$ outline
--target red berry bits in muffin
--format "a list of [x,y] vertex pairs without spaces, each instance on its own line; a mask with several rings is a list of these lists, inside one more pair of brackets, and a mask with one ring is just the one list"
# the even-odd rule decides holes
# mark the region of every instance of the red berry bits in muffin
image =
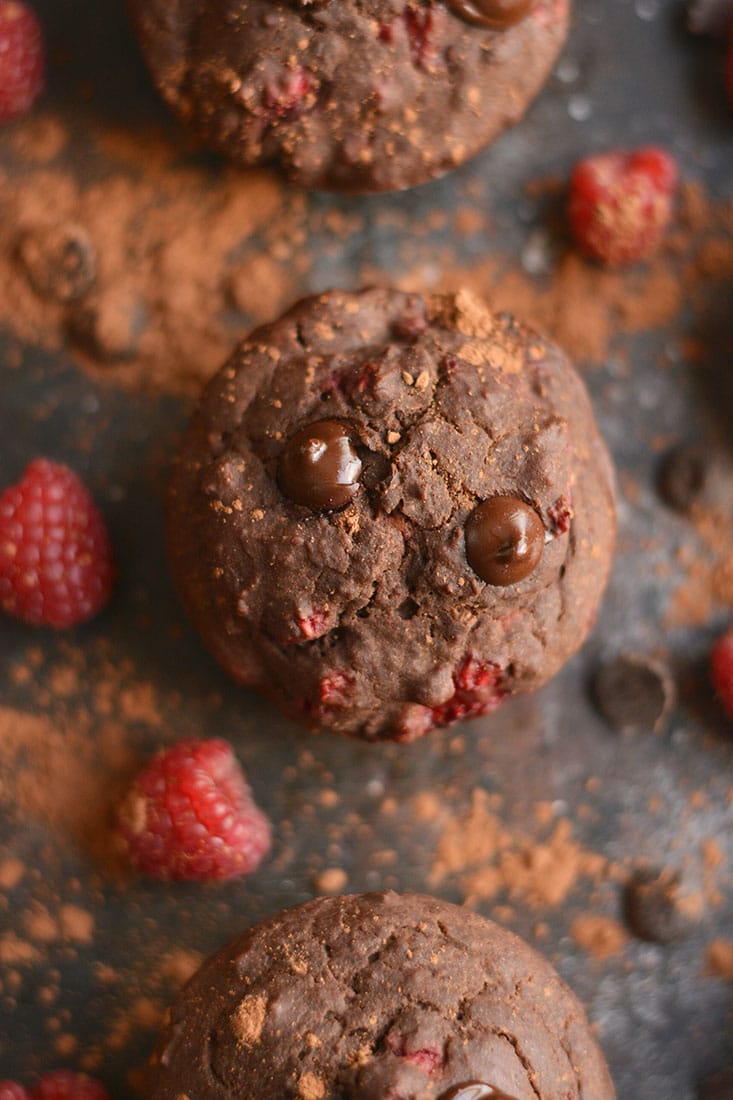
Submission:
[[8,488],[0,497],[0,609],[32,625],[46,625],[58,628],[69,627],[90,619],[107,603],[111,593],[115,572],[110,539],[102,516],[88,491],[74,471],[63,465],[39,457],[28,466],[20,482]]
[[33,10],[21,0],[0,0],[0,124],[11,121],[25,114],[31,107],[42,90],[44,79],[44,51],[41,27]]
[[718,639],[711,652],[711,674],[714,687],[728,716],[733,720],[733,626]]
[[270,847],[270,823],[254,802],[247,782],[230,745],[222,739],[203,740],[186,739],[158,753],[137,778],[119,810],[119,835],[124,851],[133,867],[153,877],[163,880],[226,880],[255,871]]
[[665,151],[655,147],[647,147],[632,152],[612,151],[582,160],[576,165],[571,178],[569,202],[569,217],[571,229],[577,243],[584,252],[607,267],[619,267],[649,258],[658,248],[670,219],[678,175],[676,161]]

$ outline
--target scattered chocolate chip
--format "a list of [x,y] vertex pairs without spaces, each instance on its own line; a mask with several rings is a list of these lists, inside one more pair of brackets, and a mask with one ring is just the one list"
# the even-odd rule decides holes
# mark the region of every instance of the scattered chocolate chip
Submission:
[[661,661],[645,655],[627,654],[618,657],[602,666],[596,674],[594,683],[595,697],[600,710],[609,722],[622,733],[657,731],[673,705],[676,695],[674,682],[668,669]]
[[709,459],[705,450],[700,444],[687,442],[676,446],[665,455],[660,466],[658,481],[658,490],[663,501],[670,507],[680,512],[688,512],[692,506],[703,495],[708,477]]
[[648,868],[637,871],[626,885],[624,893],[624,913],[626,922],[633,933],[641,939],[659,943],[669,943],[683,938],[689,934],[694,924],[694,912],[681,895],[681,880],[679,872],[669,868],[657,869]]
[[[733,0],[691,0],[688,4],[688,26],[693,33],[720,36],[725,36],[733,24]],[[730,1095],[733,1099],[733,1090]]]
[[498,29],[504,29],[520,21],[527,15],[534,4],[534,0],[448,0],[449,5],[454,12],[468,22]]
[[467,559],[472,569],[487,583],[499,586],[513,585],[528,576],[537,567],[542,555],[544,544],[544,527],[538,513],[523,500],[507,495],[498,495],[487,500],[476,507],[466,521],[465,538]]
[[730,1066],[703,1083],[698,1094],[700,1100],[733,1100],[733,1066]]
[[516,1100],[505,1092],[491,1085],[480,1082],[469,1082],[454,1087],[441,1095],[440,1100]]
[[352,498],[359,487],[362,465],[345,424],[335,420],[324,420],[301,428],[287,442],[280,458],[278,475],[281,488],[290,499],[315,511],[325,511],[344,507]]
[[31,285],[40,297],[65,304],[82,298],[91,288],[96,278],[96,255],[93,243],[84,229],[72,224],[39,227],[28,231],[22,236],[18,245],[18,256]]

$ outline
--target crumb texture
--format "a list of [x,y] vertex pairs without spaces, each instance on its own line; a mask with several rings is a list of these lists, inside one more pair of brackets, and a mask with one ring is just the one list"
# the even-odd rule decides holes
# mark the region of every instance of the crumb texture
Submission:
[[[445,902],[423,896],[388,893],[315,900],[257,926],[207,962],[181,996],[162,1035],[155,1061],[152,1100],[173,1100],[183,1092],[203,1100],[226,1100],[239,1095],[243,1079],[265,1100],[299,1096],[307,1100],[357,1096],[373,1100],[387,1096],[411,1100],[439,1096],[450,1087],[471,1080],[485,1080],[519,1100],[613,1100],[614,1093],[604,1061],[580,1004],[545,960],[520,939],[486,919]],[[252,1006],[267,1003],[263,1017],[242,1036],[242,1016],[251,1019]]]
[[128,0],[133,20],[154,80],[166,101],[207,145],[243,164],[278,163],[296,183],[366,192],[397,189],[413,185],[457,167],[506,127],[519,119],[544,82],[567,33],[569,0],[537,0],[527,17],[503,31],[469,24],[442,3],[395,0],[319,0],[315,3],[273,3],[269,0],[218,0],[203,6],[196,0]]
[[[469,293],[431,298],[371,289],[359,294],[332,293],[305,300],[278,322],[253,333],[209,386],[186,438],[173,476],[169,513],[169,546],[178,586],[206,643],[234,678],[266,692],[286,712],[309,725],[372,738],[412,739],[431,728],[495,709],[507,695],[533,690],[548,679],[580,645],[593,620],[611,561],[615,525],[611,465],[596,428],[584,384],[559,350],[505,315],[494,315]],[[360,488],[341,511],[318,512],[289,500],[277,481],[280,458],[289,438],[305,426],[326,420],[346,424],[361,462]],[[504,493],[530,505],[541,521],[545,537],[538,566],[515,584],[488,584],[468,565],[464,532],[467,519],[480,502]]]

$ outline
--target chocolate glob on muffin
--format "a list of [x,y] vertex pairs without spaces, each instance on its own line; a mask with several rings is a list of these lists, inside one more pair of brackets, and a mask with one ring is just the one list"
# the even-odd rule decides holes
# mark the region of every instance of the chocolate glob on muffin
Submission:
[[595,616],[611,561],[615,524],[612,470],[582,382],[560,350],[507,315],[495,315],[468,293],[432,298],[377,289],[354,294],[333,292],[302,301],[280,320],[251,334],[207,387],[174,466],[168,520],[170,556],[178,588],[207,645],[234,678],[263,692],[291,716],[309,725],[373,739],[412,740],[434,727],[494,710],[506,697],[538,688],[578,649]]
[[466,909],[426,896],[388,893],[319,899],[282,913],[251,929],[206,962],[180,995],[164,1028],[153,1061],[150,1100],[178,1100],[185,1095],[201,1100],[234,1100],[244,1094],[266,1100],[383,1100],[386,1096],[412,1100],[613,1100],[614,1092],[605,1063],[581,1005],[545,959],[512,933]]
[[567,34],[570,0],[291,0],[212,0],[203,6],[196,0],[127,0],[151,75],[166,101],[209,147],[245,165],[276,164],[297,184],[361,192],[387,191],[415,185],[459,166],[522,116],[549,74]]

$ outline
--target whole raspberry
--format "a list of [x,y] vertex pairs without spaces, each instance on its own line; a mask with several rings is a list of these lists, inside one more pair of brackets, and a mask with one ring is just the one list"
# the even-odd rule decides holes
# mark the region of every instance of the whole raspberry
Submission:
[[658,247],[670,218],[678,173],[675,160],[661,148],[647,147],[633,152],[613,151],[580,161],[574,168],[571,179],[569,201],[569,220],[574,237],[581,249],[607,267],[618,267],[650,257]]
[[82,1073],[78,1073],[68,1070],[59,1070],[48,1073],[41,1077],[40,1081],[31,1094],[32,1100],[110,1100],[106,1088],[97,1080]]
[[713,685],[728,716],[733,720],[733,626],[716,641],[711,653],[711,673]]
[[41,28],[34,11],[21,0],[0,0],[0,123],[8,122],[26,113],[30,108],[42,90],[44,75],[44,52]]
[[162,880],[225,880],[254,871],[270,848],[270,823],[255,804],[243,773],[229,744],[221,739],[203,740],[185,739],[170,748],[160,751],[138,776],[119,810],[119,834],[128,859],[136,869]]
[[66,627],[88,620],[108,602],[114,579],[114,567],[110,541],[104,521],[91,496],[76,474],[66,466],[39,457],[28,465],[21,481],[0,495],[0,609],[30,624]]
[[0,1080],[0,1100],[31,1100],[30,1095],[26,1089],[16,1081],[7,1080]]

